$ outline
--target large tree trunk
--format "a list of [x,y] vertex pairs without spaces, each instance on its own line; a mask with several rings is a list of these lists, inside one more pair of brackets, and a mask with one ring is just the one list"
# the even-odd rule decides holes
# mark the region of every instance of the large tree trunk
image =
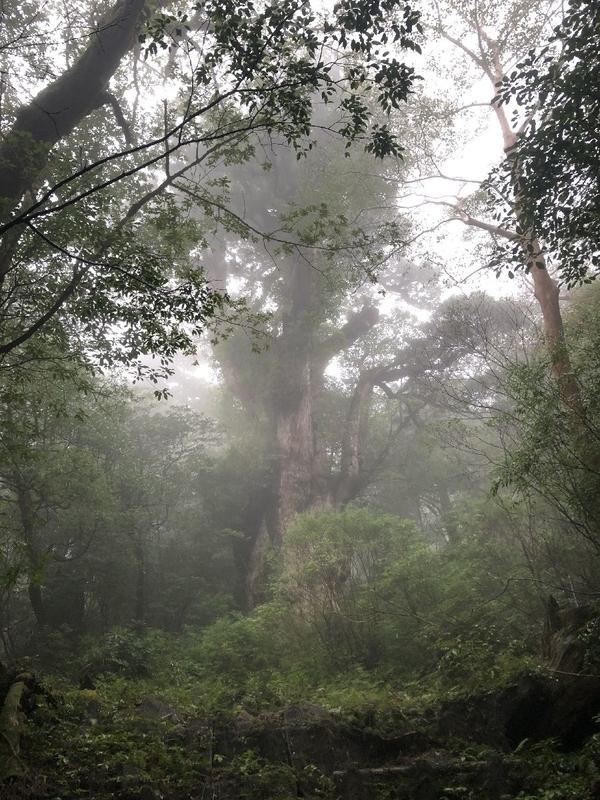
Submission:
[[314,453],[313,426],[313,409],[314,401],[311,377],[311,362],[314,349],[314,332],[310,317],[314,301],[314,273],[310,265],[298,255],[292,263],[290,283],[291,309],[284,319],[282,335],[277,343],[276,357],[277,361],[275,382],[272,399],[279,456],[279,518],[275,544],[280,545],[283,530],[296,514],[304,509],[310,502]]
[[276,544],[281,544],[281,534],[286,524],[293,520],[294,516],[310,504],[312,483],[312,469],[314,453],[312,415],[313,402],[310,383],[310,364],[295,364],[296,379],[293,386],[294,394],[289,397],[290,406],[278,408],[276,412],[276,433],[280,457],[279,476],[279,529]]
[[[263,508],[259,519],[253,518],[252,530],[246,531],[251,541],[249,551],[243,562],[245,567],[246,606],[252,608],[265,597],[269,548],[281,549],[287,528],[292,524],[297,514],[314,509],[341,508],[353,499],[360,484],[360,447],[361,425],[373,391],[374,375],[359,383],[349,406],[342,446],[340,470],[336,473],[326,469],[323,462],[323,444],[317,434],[316,408],[324,387],[324,371],[331,358],[366,333],[378,321],[378,312],[373,307],[365,307],[351,317],[335,337],[319,342],[314,318],[316,303],[314,284],[317,274],[305,259],[297,257],[289,262],[289,305],[283,320],[282,332],[264,357],[269,379],[264,385],[271,388],[265,399],[265,416],[272,420],[277,462],[271,490],[262,494]],[[240,383],[229,376],[229,386],[234,388]]]
[[265,413],[272,421],[277,457],[273,491],[266,494],[267,502],[255,528],[251,533],[252,542],[246,578],[246,605],[251,608],[263,599],[267,572],[267,559],[269,548],[281,549],[285,528],[293,522],[294,516],[310,507],[314,458],[313,413],[314,398],[311,377],[311,357],[314,346],[314,332],[309,316],[313,301],[314,275],[310,265],[297,254],[283,267],[288,269],[289,306],[284,316],[281,334],[273,344],[268,358],[271,372],[270,391],[265,398]]
[[71,132],[92,110],[104,104],[107,85],[133,43],[135,31],[139,23],[147,0],[118,0],[102,19],[92,37],[89,45],[72,67],[39,93],[30,103],[20,109],[12,128],[0,143],[0,220],[6,221],[23,196],[45,165],[52,147]]

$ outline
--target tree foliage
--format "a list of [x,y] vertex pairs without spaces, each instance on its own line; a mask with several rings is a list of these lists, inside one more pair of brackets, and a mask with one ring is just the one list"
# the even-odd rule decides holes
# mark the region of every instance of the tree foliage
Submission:
[[[546,46],[532,50],[498,86],[502,103],[516,102],[519,108],[515,116],[520,127],[517,142],[508,152],[508,163],[519,175],[515,201],[524,220],[523,229],[528,225],[547,247],[562,282],[569,288],[596,276],[600,267],[598,208],[600,200],[600,144],[597,122],[600,110],[597,88],[600,77],[599,41],[600,9],[593,0],[571,0],[563,20]],[[521,123],[524,110],[527,121]]]
[[[88,381],[86,398],[74,391],[72,382],[55,378],[52,384],[45,373],[42,379],[19,384],[28,398],[20,407],[5,403],[0,409],[3,436],[0,454],[0,489],[2,496],[0,531],[0,610],[6,626],[2,644],[9,655],[18,651],[36,629],[33,646],[49,647],[46,638],[60,629],[75,638],[122,624],[152,624],[178,631],[191,619],[207,621],[232,605],[232,532],[217,527],[214,498],[208,499],[213,483],[214,451],[220,438],[213,421],[186,408],[171,407],[162,414],[134,400],[123,387]],[[19,608],[24,625],[7,622]]]
[[507,486],[520,497],[540,497],[549,503],[574,532],[584,537],[596,548],[600,545],[600,522],[596,500],[600,473],[598,458],[600,399],[598,394],[599,354],[599,335],[597,305],[599,287],[595,285],[580,288],[566,317],[567,337],[586,410],[585,416],[574,427],[571,409],[565,406],[555,383],[549,378],[547,359],[539,352],[527,362],[509,367],[502,382],[503,390],[512,402],[504,409],[499,409],[492,422],[500,431],[506,447],[504,462],[496,475],[495,487]]
[[[390,131],[411,126],[409,141],[418,141],[427,115],[405,113],[403,102],[416,76],[395,58],[419,31],[417,15],[395,0],[343,1],[330,11],[312,12],[307,3],[215,0],[155,4],[123,0],[90,22],[81,3],[60,0],[66,20],[56,20],[52,0],[47,15],[24,3],[25,25],[7,4],[10,30],[0,52],[15,68],[0,84],[7,121],[0,147],[5,213],[0,265],[7,269],[0,299],[0,432],[0,660],[28,661],[58,671],[68,699],[66,709],[36,709],[24,737],[45,767],[8,787],[21,796],[128,795],[334,796],[346,789],[305,763],[299,741],[325,742],[328,776],[340,774],[335,753],[372,752],[376,763],[351,775],[389,781],[390,790],[434,776],[430,795],[475,796],[489,770],[484,796],[499,795],[499,762],[521,774],[505,793],[535,796],[536,779],[524,778],[529,729],[547,733],[563,677],[523,674],[539,667],[538,640],[549,591],[565,606],[563,618],[590,619],[589,599],[598,596],[599,327],[596,286],[585,287],[545,357],[528,305],[481,294],[428,292],[405,247],[412,233],[397,212],[398,187],[413,165],[412,156],[376,164],[374,156],[401,153]],[[439,31],[492,82],[545,25],[551,1],[438,0]],[[147,403],[116,379],[100,382],[89,362],[108,368],[158,354],[154,377],[211,322],[219,342],[210,388],[190,365],[181,406]],[[596,620],[569,646],[589,648],[567,702],[570,719],[576,693],[586,707],[572,727],[581,738],[592,730],[589,696],[597,660]],[[454,207],[453,214],[520,247],[524,268],[535,267],[514,202],[511,230],[491,224],[478,195]],[[460,754],[455,734],[444,755],[448,729],[461,736],[473,718],[476,736],[518,748],[515,755]],[[584,413],[575,413],[550,375],[550,363],[564,343],[573,355],[563,366],[577,386]],[[220,317],[241,306],[239,295],[269,344],[261,353],[247,330]],[[598,770],[585,763],[585,779],[543,791],[592,797]],[[84,83],[88,90],[49,126],[48,104]],[[285,775],[257,751],[264,746],[286,754]],[[53,25],[65,34],[47,51],[38,38]],[[511,140],[504,104],[490,109]],[[36,98],[18,96],[26,77],[35,83]],[[401,303],[384,302],[378,276]],[[431,695],[449,701],[430,712]],[[352,725],[337,724],[351,706]],[[235,719],[207,718],[226,709]],[[482,722],[491,707],[492,733]],[[513,163],[512,200],[519,186]]]
[[[315,102],[334,105],[338,111],[329,131],[349,144],[357,140],[376,157],[402,152],[385,123],[376,119],[369,98],[384,112],[404,101],[413,84],[414,72],[390,54],[392,47],[419,49],[414,37],[419,31],[418,13],[396,0],[374,0],[364,14],[350,3],[340,2],[331,13],[316,14],[306,2],[265,3],[210,2],[176,6],[160,11],[144,0],[120,0],[89,24],[81,5],[69,5],[71,25],[63,33],[69,45],[55,53],[54,67],[43,74],[37,37],[13,14],[3,53],[10,77],[3,105],[5,135],[0,145],[1,251],[2,307],[0,351],[6,367],[17,363],[22,351],[35,358],[35,339],[42,330],[48,338],[82,342],[86,355],[94,354],[101,365],[126,364],[153,371],[139,360],[144,353],[164,356],[153,372],[163,372],[175,351],[193,351],[193,338],[243,305],[209,283],[202,266],[207,230],[229,224],[228,215],[217,213],[222,185],[212,177],[217,163],[227,167],[250,159],[262,148],[284,144],[295,149],[299,157],[314,146],[313,111]],[[176,197],[172,190],[194,170],[201,187],[192,200]],[[28,70],[42,90],[23,101],[17,83]],[[48,6],[36,19],[36,30],[49,31],[61,9]],[[190,220],[192,206],[203,212]],[[85,34],[72,37],[74,26]]]

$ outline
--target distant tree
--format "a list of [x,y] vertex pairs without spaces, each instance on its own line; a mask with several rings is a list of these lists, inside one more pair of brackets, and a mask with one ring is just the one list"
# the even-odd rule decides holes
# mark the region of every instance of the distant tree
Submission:
[[[393,273],[399,292],[419,284],[419,269],[408,270],[397,257],[408,229],[394,207],[395,188],[405,169],[404,162],[390,159],[376,170],[368,153],[346,158],[343,142],[319,132],[319,145],[300,162],[288,147],[265,152],[263,164],[253,161],[228,171],[231,197],[228,210],[240,223],[225,236],[215,233],[206,261],[211,279],[244,295],[252,312],[268,314],[263,328],[269,347],[259,354],[253,353],[253,342],[241,328],[213,350],[223,381],[245,413],[244,450],[248,457],[248,428],[261,433],[251,439],[260,446],[251,459],[261,482],[248,502],[251,512],[241,524],[246,537],[240,545],[239,561],[247,586],[247,603],[251,606],[264,596],[268,548],[280,549],[288,526],[297,514],[313,508],[342,508],[356,497],[363,484],[366,424],[376,384],[381,381],[393,349],[389,341],[371,358],[363,358],[364,372],[355,369],[341,392],[325,374],[331,365],[351,350],[360,359],[360,348],[380,323],[378,276]],[[330,107],[319,110],[318,119],[323,128],[329,128],[336,112]],[[193,198],[203,188],[187,184],[180,189]],[[271,231],[266,239],[254,235],[255,230]],[[399,338],[409,325],[401,325],[393,334]]]
[[[74,369],[71,365],[66,378],[56,370],[31,368],[15,387],[7,381],[0,385],[0,424],[3,432],[0,450],[0,488],[3,512],[0,528],[0,566],[5,650],[18,649],[33,628],[55,628],[66,625],[75,633],[83,633],[86,610],[86,561],[99,547],[112,545],[111,524],[116,508],[114,495],[99,453],[92,444],[103,426],[105,436],[111,435],[105,424],[109,417],[120,414],[124,396],[113,387],[94,385],[82,369],[79,384],[72,381]],[[52,354],[48,353],[49,363],[54,364]],[[89,416],[94,405],[97,413]]]
[[527,305],[511,300],[497,300],[481,292],[465,296],[451,296],[436,308],[429,319],[403,338],[393,339],[395,352],[384,368],[375,366],[377,399],[371,412],[369,441],[364,453],[366,495],[376,507],[416,520],[429,536],[441,536],[454,545],[462,537],[461,528],[456,522],[455,509],[466,498],[473,498],[485,490],[498,441],[488,424],[495,409],[506,402],[501,386],[505,370],[527,358],[527,348],[535,334]]
[[232,604],[233,577],[232,532],[218,529],[207,495],[215,489],[211,475],[218,436],[213,420],[182,407],[159,409],[147,402],[135,401],[127,387],[93,381],[83,369],[79,385],[73,382],[73,367],[64,375],[41,370],[38,362],[28,367],[28,380],[22,379],[16,387],[0,385],[0,423],[3,433],[0,449],[0,594],[1,642],[8,656],[16,658],[31,635],[62,630],[75,637],[128,623],[178,630],[190,620],[201,624]]
[[232,581],[219,571],[217,551],[228,546],[227,537],[211,529],[211,521],[206,509],[207,486],[214,459],[211,454],[218,440],[213,420],[183,407],[171,407],[162,413],[146,408],[128,407],[107,448],[106,475],[116,499],[117,510],[112,524],[125,556],[128,605],[116,611],[122,620],[180,629],[189,613],[206,599],[206,589],[209,584],[214,595],[225,594]]

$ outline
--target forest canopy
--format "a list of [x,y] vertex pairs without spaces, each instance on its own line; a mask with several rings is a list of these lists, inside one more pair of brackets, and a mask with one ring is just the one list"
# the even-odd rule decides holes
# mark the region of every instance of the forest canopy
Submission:
[[[402,151],[381,115],[398,106],[411,89],[415,72],[384,50],[389,46],[417,49],[418,15],[402,2],[375,0],[359,12],[350,3],[340,2],[331,14],[315,14],[306,3],[295,0],[276,4],[202,3],[161,8],[149,2],[122,2],[92,9],[74,4],[62,28],[60,4],[24,7],[9,4],[4,19],[3,139],[0,148],[0,190],[3,294],[0,350],[6,367],[32,356],[42,328],[46,339],[67,341],[102,364],[138,364],[141,354],[169,359],[178,351],[193,351],[193,337],[240,314],[243,302],[232,302],[225,290],[208,281],[202,253],[213,230],[238,228],[246,235],[270,236],[273,230],[254,230],[249,222],[229,209],[230,167],[254,159],[264,150],[291,147],[299,158],[314,146],[314,102],[336,107],[323,129],[350,146],[354,142],[378,158]],[[42,41],[54,35],[62,44],[44,49]],[[294,236],[282,237],[292,247]]]

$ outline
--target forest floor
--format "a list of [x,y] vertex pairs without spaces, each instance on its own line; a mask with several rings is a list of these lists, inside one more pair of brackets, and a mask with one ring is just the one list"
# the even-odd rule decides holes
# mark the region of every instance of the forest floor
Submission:
[[13,773],[0,783],[0,795],[8,800],[92,798],[131,800],[244,800],[306,798],[333,800],[488,800],[593,800],[600,796],[600,678],[524,672],[509,684],[472,695],[466,689],[445,699],[417,698],[406,704],[390,693],[389,702],[366,700],[353,708],[333,709],[307,702],[251,713],[243,708],[206,716],[168,704],[157,695],[138,695],[140,684],[133,681],[99,682],[95,689],[64,685],[60,691],[45,688],[30,675],[20,678],[24,686],[15,722],[20,726],[16,743],[3,729],[4,756]]

